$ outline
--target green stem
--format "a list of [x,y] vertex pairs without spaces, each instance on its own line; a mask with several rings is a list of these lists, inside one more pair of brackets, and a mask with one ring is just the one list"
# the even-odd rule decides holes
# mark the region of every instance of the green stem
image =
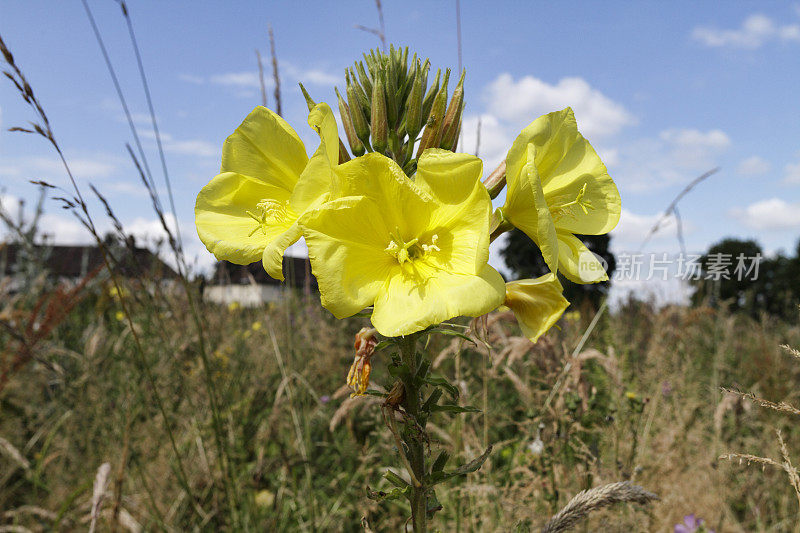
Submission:
[[405,428],[401,435],[407,451],[408,463],[411,467],[410,477],[412,480],[410,501],[412,514],[412,525],[414,533],[423,533],[427,531],[427,488],[425,484],[426,472],[425,459],[426,419],[420,417],[421,393],[421,388],[415,381],[415,376],[420,363],[421,355],[416,352],[416,335],[412,335],[398,339],[403,364],[409,369],[409,374],[403,378],[404,392],[404,398],[402,405],[412,420]]

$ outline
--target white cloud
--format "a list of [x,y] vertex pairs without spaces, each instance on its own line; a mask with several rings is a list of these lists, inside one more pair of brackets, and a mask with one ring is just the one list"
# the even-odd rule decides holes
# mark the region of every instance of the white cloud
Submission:
[[800,184],[800,162],[798,163],[790,163],[785,166],[784,171],[784,183],[789,184]]
[[[165,151],[178,154],[189,155],[201,157],[219,157],[221,153],[221,146],[204,140],[195,139],[179,140],[169,133],[162,132],[160,135],[162,145]],[[141,136],[148,139],[155,140],[155,134],[151,131],[142,131]]]
[[93,243],[94,241],[88,230],[73,216],[59,215],[47,213],[41,217],[39,228],[42,233],[47,236],[48,242],[55,244],[72,245]]
[[[116,171],[116,166],[108,161],[113,158],[105,156],[101,156],[97,158],[68,158],[67,161],[70,169],[74,176],[91,180],[108,177]],[[49,175],[52,174],[65,174],[65,169],[60,159],[52,158],[39,157],[31,160],[30,165],[32,172],[44,172]],[[38,175],[33,177],[38,179]]]
[[[649,215],[637,214],[623,208],[618,225],[610,234],[612,238],[611,245],[615,252],[625,251],[630,252],[638,250],[654,226],[662,217],[661,213]],[[678,242],[676,237],[677,221],[674,215],[668,215],[660,224],[658,231],[649,239],[648,243],[662,244],[666,243],[674,244],[677,249]],[[684,221],[683,229],[685,233],[687,229]]]
[[722,153],[730,146],[731,142],[727,134],[717,129],[704,132],[694,129],[670,129],[661,132],[658,137],[667,144],[669,151],[669,156],[677,167],[689,169],[705,169],[714,165],[715,158]]
[[569,106],[574,110],[580,129],[589,139],[617,134],[624,126],[635,123],[635,118],[621,105],[590,86],[584,79],[576,77],[562,78],[555,86],[532,76],[526,76],[515,81],[510,74],[505,73],[498,76],[487,88],[484,95],[487,102],[489,112],[504,120],[516,123],[522,116],[527,121],[531,121],[540,115]]
[[344,81],[341,75],[336,75],[317,68],[312,68],[306,69],[300,68],[290,63],[283,62],[279,64],[279,70],[282,69],[287,76],[306,85],[332,86],[336,84]]
[[[466,153],[474,153],[477,146],[479,157],[484,161],[484,175],[490,173],[504,159],[511,144],[512,139],[501,122],[494,116],[490,114],[470,115],[463,118],[461,143],[459,150]],[[480,143],[478,147],[478,124],[480,120]]]
[[[143,241],[149,243],[153,243],[159,241],[166,241],[168,235],[159,219],[150,219],[139,217],[124,225],[125,234],[133,235],[139,241]],[[165,222],[171,233],[175,236],[177,227],[175,219],[172,214],[168,213],[164,215]]]
[[178,79],[185,82],[197,85],[202,85],[205,83],[205,79],[203,77],[190,74],[179,74]]
[[701,173],[716,166],[719,157],[732,144],[727,134],[719,130],[702,131],[694,129],[669,129],[661,132],[656,139],[641,139],[622,146],[619,151],[619,163],[613,174],[619,186],[635,192],[651,191],[679,183],[687,183]]
[[[771,166],[769,162],[758,156],[755,155],[742,160],[737,167],[737,173],[744,176],[758,176],[766,174],[771,170]],[[800,168],[798,168],[799,173],[800,175]]]
[[726,47],[750,49],[759,48],[767,42],[773,40],[788,42],[792,41],[796,42],[800,41],[800,24],[791,24],[782,26],[777,24],[770,18],[762,14],[754,14],[747,17],[743,22],[740,28],[726,30],[709,27],[696,27],[691,34],[694,39],[709,47]]
[[[204,77],[191,74],[179,74],[178,79],[196,85],[202,85],[208,83],[224,86],[239,90],[246,89],[260,89],[261,81],[257,70],[242,71],[222,73]],[[291,86],[296,82],[301,82],[306,85],[332,86],[343,81],[342,77],[328,72],[319,68],[301,68],[291,63],[285,62],[279,62],[279,71],[281,78],[289,80]],[[274,82],[271,69],[264,72],[264,80],[266,88],[272,88]]]
[[202,140],[185,140],[181,141],[175,140],[171,140],[163,143],[164,150],[172,153],[190,155],[202,157],[219,157],[221,152],[221,147],[215,144]]
[[[59,210],[58,214],[44,213],[39,220],[37,228],[40,235],[46,237],[48,242],[60,244],[84,244],[92,241],[91,236],[84,226],[74,217]],[[10,194],[0,194],[0,206],[15,222],[20,215],[20,198]],[[23,216],[29,222],[35,208],[35,201],[33,206],[26,202],[23,208]],[[9,234],[8,228],[0,221],[0,240]]]
[[782,230],[797,229],[800,225],[800,202],[791,204],[779,198],[772,198],[754,203],[744,208],[733,209],[730,214],[751,229],[760,230]]
[[243,88],[260,88],[260,82],[258,73],[255,71],[247,71],[243,72],[234,72],[212,75],[208,80],[213,84]]
[[[19,215],[19,198],[13,195],[9,194],[4,194],[0,193],[0,209],[13,220],[17,219]],[[2,229],[5,230],[4,226]]]

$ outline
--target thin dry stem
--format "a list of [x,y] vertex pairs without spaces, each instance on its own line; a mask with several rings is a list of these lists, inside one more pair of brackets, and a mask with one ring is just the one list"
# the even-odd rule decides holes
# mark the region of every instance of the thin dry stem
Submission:
[[729,393],[734,394],[740,397],[751,401],[762,407],[768,408],[776,411],[783,412],[795,415],[800,416],[800,410],[785,402],[775,403],[757,396],[751,392],[742,392],[722,387],[722,390]]
[[275,110],[278,115],[282,115],[282,102],[280,90],[280,81],[274,35],[272,26],[270,23],[268,30],[271,54],[271,59],[273,70],[273,77],[275,85],[274,92],[274,96],[276,104],[275,106]]

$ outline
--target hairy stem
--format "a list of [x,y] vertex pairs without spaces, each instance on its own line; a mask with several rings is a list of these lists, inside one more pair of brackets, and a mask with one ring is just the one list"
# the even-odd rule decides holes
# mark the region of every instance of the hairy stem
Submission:
[[406,449],[406,453],[410,467],[409,476],[412,480],[411,495],[412,526],[414,533],[419,533],[427,531],[427,488],[425,484],[426,470],[425,460],[426,418],[420,417],[421,389],[414,378],[420,365],[422,354],[418,354],[416,350],[416,334],[399,339],[398,343],[400,347],[402,362],[409,370],[409,374],[402,378],[405,392],[402,404],[410,419],[402,433],[402,443]]

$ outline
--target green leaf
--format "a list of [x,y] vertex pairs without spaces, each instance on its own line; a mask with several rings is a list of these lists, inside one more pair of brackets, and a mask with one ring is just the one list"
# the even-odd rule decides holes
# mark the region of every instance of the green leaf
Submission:
[[450,457],[448,452],[446,450],[442,450],[434,462],[432,466],[432,472],[441,472],[444,468]]
[[448,472],[440,471],[432,472],[431,479],[432,484],[437,484],[457,476],[464,475],[477,471],[481,467],[488,457],[492,450],[491,444],[481,455],[471,461],[452,471]]
[[374,351],[379,351],[396,344],[396,341],[392,339],[386,339],[376,344]]
[[415,379],[419,387],[420,386],[425,383],[425,379],[427,375],[431,364],[429,360],[425,359],[421,363],[419,367],[415,376]]
[[446,391],[453,399],[457,399],[459,396],[459,389],[450,383],[446,378],[442,377],[437,377],[429,376],[425,378],[425,383],[436,387],[440,387]]
[[444,335],[455,336],[467,341],[477,346],[477,344],[474,339],[460,332],[454,330],[443,328],[433,328],[425,331],[428,333],[440,333]]
[[410,493],[410,486],[404,489],[395,488],[388,492],[380,491],[373,491],[368,485],[367,490],[367,497],[378,502],[395,500],[407,498]]
[[387,470],[384,474],[384,478],[397,487],[403,489],[410,488],[410,485],[398,475],[391,470]]
[[441,388],[435,388],[431,393],[428,398],[423,405],[420,411],[426,412],[431,410],[437,403],[443,393]]

